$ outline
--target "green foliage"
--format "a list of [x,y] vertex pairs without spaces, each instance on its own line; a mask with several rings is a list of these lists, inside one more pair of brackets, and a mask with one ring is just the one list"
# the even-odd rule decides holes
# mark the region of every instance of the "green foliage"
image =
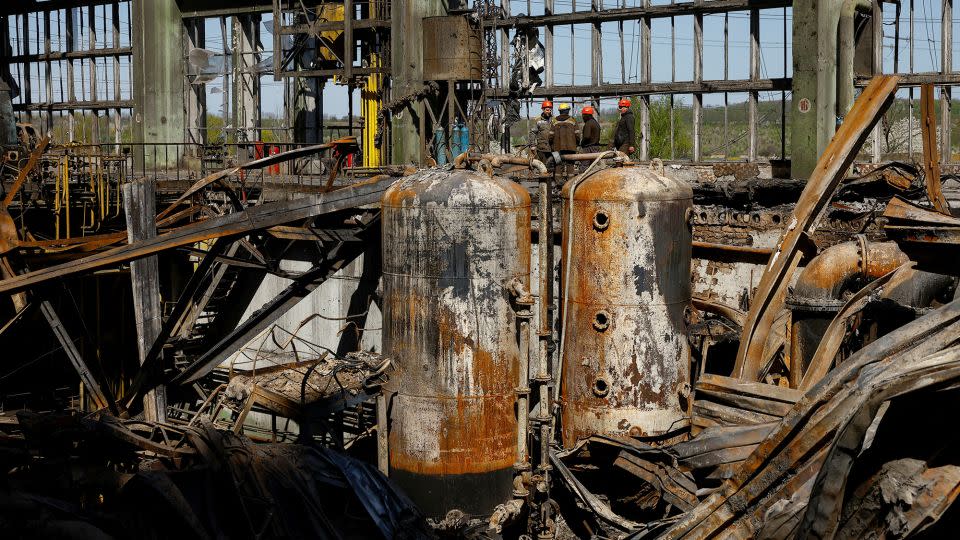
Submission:
[[[693,147],[691,132],[690,120],[683,113],[685,107],[671,107],[671,102],[669,96],[659,96],[650,100],[650,145],[649,150],[651,158],[672,159],[679,159],[691,156]],[[639,148],[641,143],[641,118],[640,111],[641,101],[639,97],[632,100],[636,125],[636,147]],[[672,149],[671,146],[671,128],[672,130]]]

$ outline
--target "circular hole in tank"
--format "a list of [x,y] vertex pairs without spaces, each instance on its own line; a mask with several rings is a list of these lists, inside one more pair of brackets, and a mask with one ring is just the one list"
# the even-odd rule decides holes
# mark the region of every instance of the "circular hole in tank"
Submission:
[[598,331],[605,331],[609,327],[610,323],[610,316],[608,312],[601,310],[596,313],[593,320],[593,327]]
[[597,378],[594,383],[592,389],[594,394],[600,397],[606,396],[609,392],[609,388],[607,382],[602,378]]
[[595,213],[593,220],[593,226],[596,230],[601,231],[606,230],[609,226],[609,218],[608,214],[604,211],[600,210]]

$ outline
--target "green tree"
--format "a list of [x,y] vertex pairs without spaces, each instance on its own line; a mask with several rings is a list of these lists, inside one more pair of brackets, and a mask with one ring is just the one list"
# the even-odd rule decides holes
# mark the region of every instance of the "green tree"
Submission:
[[[650,100],[650,158],[657,158],[666,159],[687,157],[692,154],[693,143],[688,120],[683,112],[686,108],[681,106],[672,108],[669,96],[659,96]],[[672,127],[673,135],[673,149],[671,153],[671,112],[673,117]]]
[[[667,159],[689,157],[692,153],[692,139],[688,120],[682,112],[688,108],[682,107],[674,107],[673,114],[673,150],[671,154],[671,104],[669,96],[659,96],[650,100],[650,137],[649,154],[651,158]],[[635,118],[636,148],[640,149],[642,140],[641,108],[642,104],[640,96],[632,99],[632,106]]]

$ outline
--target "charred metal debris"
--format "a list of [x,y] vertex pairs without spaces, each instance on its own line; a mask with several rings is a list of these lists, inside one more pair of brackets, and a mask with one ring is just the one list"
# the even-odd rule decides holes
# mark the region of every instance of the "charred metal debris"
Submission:
[[[356,143],[350,140],[292,150],[184,182],[122,182],[106,162],[93,178],[97,204],[82,235],[38,218],[60,210],[64,195],[47,180],[64,166],[89,175],[76,150],[39,139],[5,163],[0,221],[5,321],[0,330],[6,353],[0,381],[1,528],[13,536],[196,538],[364,537],[573,538],[887,538],[948,536],[960,519],[960,441],[946,422],[960,401],[960,308],[955,176],[940,168],[934,144],[925,136],[924,163],[859,164],[853,159],[892,99],[898,78],[879,75],[864,89],[808,179],[784,180],[754,163],[701,166],[633,162],[618,151],[560,156],[568,166],[552,168],[532,157],[464,152],[445,167],[393,169],[362,179],[338,174],[339,159],[327,179],[277,196],[249,179],[259,170]],[[924,91],[927,131],[934,116]]]

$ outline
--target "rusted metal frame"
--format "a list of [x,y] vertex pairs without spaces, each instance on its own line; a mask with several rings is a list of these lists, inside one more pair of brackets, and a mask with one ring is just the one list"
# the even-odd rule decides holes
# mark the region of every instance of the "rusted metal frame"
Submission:
[[[554,82],[553,64],[554,42],[554,24],[547,23],[543,25],[545,30],[544,37],[545,60],[544,63],[544,85],[552,87]],[[544,0],[544,16],[550,16],[554,14],[554,0]]]
[[12,108],[16,111],[63,111],[86,110],[101,110],[121,108],[131,108],[135,105],[133,100],[83,100],[85,101],[57,102],[29,103],[14,103]]
[[723,316],[736,324],[742,328],[746,319],[746,313],[731,306],[694,296],[691,301],[694,307],[701,311],[708,312]]
[[[24,89],[22,105],[29,106],[32,104],[32,90],[31,63],[23,63],[23,84]],[[29,55],[31,42],[29,20],[30,14],[24,14],[22,31],[23,39],[21,42],[24,52]],[[16,106],[20,104],[14,104],[14,110],[17,110]],[[28,112],[28,118],[32,118]]]
[[[782,501],[798,501],[793,504],[808,500],[812,483],[826,457],[830,447],[824,446],[812,452],[809,457],[793,470],[783,483],[777,486],[766,499],[761,500],[746,512],[738,515],[738,519],[727,528],[723,529],[723,533],[729,533],[732,538],[752,538],[756,537],[773,538],[801,538],[796,536],[783,535],[779,536],[767,536],[767,524],[771,518],[777,515],[775,504]],[[781,510],[785,513],[790,511],[789,506]],[[762,524],[760,529],[755,528],[757,524]],[[778,528],[775,533],[783,532]],[[797,528],[795,523],[791,529]],[[741,461],[737,466],[743,466]]]
[[554,383],[550,370],[553,339],[552,292],[554,278],[553,274],[552,189],[552,178],[546,177],[541,180],[539,184],[537,219],[538,231],[537,249],[538,261],[538,330],[538,366],[534,380],[538,384],[539,412],[536,421],[540,423],[540,446],[539,469],[549,487],[549,449],[554,437],[552,431],[553,407],[551,403],[550,384]]
[[[289,277],[289,273],[278,269],[266,262],[255,262],[223,254],[214,255],[217,262],[230,266],[260,270],[280,277]],[[184,246],[176,249],[185,252],[200,255],[206,258],[207,255],[211,254],[211,250],[205,250],[189,246]]]
[[775,427],[776,423],[769,423],[745,426],[735,426],[712,428],[706,429],[693,439],[679,443],[665,450],[674,455],[678,460],[685,461],[714,452],[728,448],[740,447],[760,444]]
[[944,215],[951,215],[949,206],[942,192],[940,162],[939,152],[937,142],[937,124],[935,116],[934,95],[933,85],[928,83],[921,86],[921,129],[923,145],[923,163],[924,177],[927,196],[935,209]]
[[11,327],[17,322],[22,319],[25,314],[29,311],[31,307],[35,305],[34,303],[25,303],[22,307],[18,308],[10,319],[5,322],[0,328],[0,337]]
[[905,265],[872,281],[851,297],[847,301],[830,323],[810,363],[799,382],[798,389],[802,391],[807,391],[823,378],[831,367],[846,334],[847,322],[850,318],[859,313],[868,305],[875,295],[880,293],[893,280],[894,285],[901,277],[906,275],[905,270],[909,269],[911,265]]
[[[947,74],[953,72],[952,57],[953,27],[952,8],[953,0],[942,0],[941,32],[941,73]],[[952,103],[952,88],[944,85],[941,89],[941,97],[940,101],[941,111],[940,129],[941,133],[941,159],[946,163],[950,163],[952,159],[951,137],[952,127],[951,115]]]
[[774,421],[780,416],[743,409],[737,406],[724,404],[705,400],[696,400],[693,404],[693,416],[703,416],[716,421],[722,425],[734,425],[757,424]]
[[836,189],[869,133],[889,106],[896,90],[898,78],[894,76],[877,76],[858,98],[851,110],[820,158],[793,212],[787,228],[778,242],[777,247],[768,264],[753,299],[739,347],[734,370],[734,377],[754,380],[760,371],[766,336],[783,304],[786,287],[800,257],[799,246],[804,236],[812,232]]
[[107,384],[101,385],[84,360],[73,340],[67,332],[51,303],[47,300],[41,300],[40,309],[42,313],[71,364],[79,376],[81,381],[98,408],[107,408],[116,413],[116,406],[108,396],[109,388]]
[[[960,84],[960,72],[954,72],[945,74],[938,72],[918,72],[916,73],[907,73],[897,76],[901,77],[901,82],[900,86],[903,88],[915,88],[923,85],[929,83],[936,85],[955,85]],[[869,84],[870,77],[859,76],[854,79],[854,87],[862,88]]]
[[289,226],[275,226],[266,230],[267,234],[277,239],[299,241],[317,241],[352,240],[356,240],[356,228],[349,228],[337,229]]
[[869,366],[886,359],[886,365],[895,365],[905,356],[924,357],[937,352],[954,341],[960,328],[960,300],[956,300],[881,337],[856,353],[807,392],[794,408],[744,463],[721,490],[681,519],[663,538],[703,538],[738,517],[731,512],[731,508],[744,508],[755,498],[763,495],[773,483],[780,482],[784,471],[789,471],[799,458],[810,455],[810,451],[822,443],[822,429],[809,432],[838,405],[834,399]]
[[[35,12],[42,12],[57,11],[63,9],[69,11],[70,8],[77,7],[77,0],[19,0],[19,1],[7,3],[0,10],[0,14],[9,16],[14,15],[24,15]],[[82,5],[88,5],[97,6],[109,4],[116,0],[83,0]]]
[[131,420],[123,421],[115,417],[105,415],[97,419],[83,420],[93,427],[94,431],[104,432],[120,440],[133,445],[145,451],[168,457],[183,457],[196,454],[196,450],[187,444],[187,436],[185,432],[176,428],[167,425]]
[[199,358],[175,377],[172,382],[176,384],[184,384],[192,382],[203,376],[235,352],[239,347],[248,342],[315,289],[329,277],[362,254],[363,250],[363,243],[342,243],[329,252],[324,262],[299,276],[281,293],[254,313],[234,330],[209,349]]
[[[316,70],[285,71],[281,73],[281,78],[323,77],[327,78],[332,77],[343,77],[342,69],[318,69]],[[381,73],[389,74],[389,68],[381,66],[375,67],[354,67],[352,71],[354,76],[363,76]]]
[[[113,35],[113,48],[116,49],[120,48],[120,18],[119,1],[112,2],[111,16]],[[121,99],[121,79],[120,56],[113,56],[113,98],[116,102]],[[114,111],[114,141],[119,144],[122,140],[122,135],[121,120],[122,114],[119,108]],[[116,146],[115,151],[118,155],[120,152],[120,147]]]
[[756,448],[756,444],[749,444],[742,446],[732,446],[715,450],[711,452],[687,458],[680,462],[684,467],[693,470],[712,468],[722,465],[743,462]]
[[43,137],[30,154],[27,164],[20,170],[16,179],[10,189],[5,196],[2,202],[2,209],[7,209],[19,191],[28,176],[36,166],[41,156],[46,149],[50,141],[49,137]]
[[716,390],[698,386],[696,395],[708,397],[712,402],[727,406],[738,408],[746,411],[768,415],[782,417],[786,415],[794,405],[790,402],[782,402],[774,401]]
[[738,379],[712,374],[703,374],[697,384],[697,389],[710,389],[721,392],[756,397],[771,401],[793,404],[802,399],[802,392],[795,389],[786,388],[768,384],[755,382],[746,382]]
[[343,71],[343,77],[348,80],[353,76],[353,58],[356,44],[354,42],[353,31],[355,22],[354,17],[353,0],[343,0],[344,12],[344,17],[342,23],[342,31],[344,46]]
[[119,232],[117,233],[111,233],[78,237],[74,237],[56,240],[44,240],[22,241],[18,242],[17,246],[20,250],[31,248],[37,248],[45,250],[61,248],[81,247],[85,245],[89,246],[98,247],[126,240],[126,232]]
[[[89,40],[88,45],[90,50],[96,50],[96,7],[92,5],[88,5],[87,10],[88,36]],[[89,84],[91,101],[98,101],[97,82],[96,58],[94,57],[89,59]],[[99,116],[94,110],[92,136],[94,140],[99,141]],[[49,94],[46,101],[51,102]]]
[[165,227],[178,222],[183,219],[202,212],[206,207],[199,205],[192,205],[184,209],[157,220],[157,228]]
[[626,450],[622,450],[614,462],[614,467],[621,469],[648,483],[658,491],[665,502],[676,507],[681,511],[689,511],[700,502],[695,495],[696,487],[691,480],[671,466],[645,460],[634,455]]
[[[651,85],[652,75],[651,60],[652,38],[651,34],[652,28],[650,16],[644,16],[641,20],[640,58],[641,84]],[[641,94],[640,112],[641,124],[641,141],[639,151],[639,160],[644,161],[649,160],[650,142],[650,100],[649,95]],[[651,0],[643,0],[642,8],[648,11],[651,7]],[[638,94],[638,92],[625,92],[620,95]],[[625,90],[628,85],[624,85]]]
[[[312,23],[299,23],[280,27],[279,35],[294,35],[305,34],[318,35],[323,32],[344,30],[345,23],[341,21],[328,22],[318,19]],[[390,28],[390,20],[366,19],[354,19],[352,22],[353,29],[365,29]]]
[[[73,51],[73,45],[75,40],[73,18],[73,9],[65,9],[65,32],[66,38],[65,49],[68,53]],[[67,101],[74,104],[76,101],[74,63],[73,59],[67,60]],[[74,106],[68,109],[68,139],[72,141],[75,135],[75,123]]]
[[[854,414],[863,409],[865,400],[880,389],[885,395],[876,404],[905,391],[937,382],[931,375],[932,369],[918,369],[908,366],[935,353],[936,349],[928,348],[926,352],[917,350],[885,360],[874,368],[857,370],[856,380],[843,383],[839,392],[823,404],[789,443],[782,443],[774,458],[763,465],[763,470],[755,471],[754,487],[748,486],[744,492],[727,497],[721,512],[715,512],[713,521],[705,526],[694,530],[690,536],[700,538],[720,530],[739,538],[754,534],[751,521],[744,518],[742,509],[752,510],[749,514],[763,515],[767,508],[777,500],[776,493],[785,493],[783,486],[790,486],[801,474],[793,471],[817,472],[823,478],[824,472],[819,465],[819,455],[825,455],[827,451],[835,452],[838,445],[843,446],[842,429]],[[951,378],[955,379],[960,373],[960,367],[954,358]],[[959,326],[955,324],[946,331],[955,334]],[[948,341],[938,341],[939,348],[953,340],[948,337]],[[752,457],[742,465],[741,471],[746,470]],[[903,384],[898,389],[896,383],[899,379]],[[788,477],[787,483],[783,485],[783,477]],[[811,536],[802,534],[797,537],[805,538]],[[871,422],[867,419],[864,430]],[[769,444],[770,438],[760,446]],[[864,439],[861,434],[857,444]]]
[[[143,364],[151,344],[155,339],[161,328],[163,311],[161,303],[160,282],[158,258],[155,255],[131,261],[129,273],[132,287],[133,317],[136,324],[136,338],[139,364]],[[124,210],[128,242],[149,241],[157,236],[155,215],[156,209],[155,182],[150,179],[144,179],[122,184]],[[162,422],[166,421],[166,389],[161,386],[144,396],[144,418],[149,421]]]
[[260,159],[247,162],[239,166],[215,172],[199,180],[192,185],[183,193],[166,209],[158,215],[158,219],[166,217],[180,203],[209,185],[220,181],[241,171],[259,169],[290,160],[309,156],[340,145],[351,144],[356,145],[356,140],[353,136],[321,144],[297,148],[277,154],[266,156]]
[[255,405],[259,405],[286,418],[297,419],[300,414],[300,405],[287,397],[257,385],[256,384],[252,395]]
[[835,532],[844,497],[846,481],[856,457],[861,451],[865,436],[881,403],[890,399],[956,379],[960,376],[960,346],[956,346],[916,359],[903,359],[896,365],[887,365],[892,373],[881,372],[868,384],[858,381],[858,391],[847,398],[855,403],[850,407],[854,412],[845,414],[844,423],[839,427],[836,440],[818,474],[803,521],[798,531],[798,538],[814,537],[827,538]]
[[504,18],[500,23],[509,26],[526,27],[552,25],[560,25],[637,20],[643,18],[665,18],[692,15],[704,15],[737,11],[743,11],[753,8],[759,9],[789,7],[793,4],[788,0],[715,0],[701,1],[696,0],[655,6],[645,1],[642,7],[635,7],[577,11],[561,14],[546,14],[542,16],[517,16]]
[[[178,338],[188,338],[192,333],[197,321],[206,308],[212,298],[224,276],[229,269],[229,265],[221,264],[213,272],[209,282],[200,296],[189,306],[187,311],[183,316],[177,332],[173,335]],[[226,254],[232,256],[237,252],[239,245],[235,242],[230,244],[226,251]]]
[[388,421],[387,400],[382,390],[376,397],[376,420],[377,442],[377,462],[378,470],[386,476],[389,476],[389,444]]
[[906,200],[899,196],[894,196],[885,207],[882,217],[892,221],[901,222],[916,222],[914,223],[902,223],[905,224],[939,226],[960,226],[960,218],[944,215],[916,205]]
[[12,279],[0,281],[0,292],[18,292],[52,279],[81,274],[107,266],[131,261],[157,253],[202,241],[227,236],[240,235],[278,225],[294,222],[328,213],[378,202],[393,180],[387,176],[373,181],[359,183],[326,193],[283,202],[265,204],[222,216],[183,226],[149,240],[119,247],[78,260],[27,273]]
[[[760,79],[760,37],[759,10],[751,9],[749,13],[750,48],[749,77],[752,82]],[[748,106],[748,161],[756,161],[758,144],[758,128],[757,124],[758,92],[750,90]]]
[[638,528],[639,524],[615,514],[608,505],[590,492],[572,473],[554,451],[550,450],[550,461],[553,467],[557,471],[572,493],[598,518],[622,531],[628,531]]
[[[790,91],[790,78],[762,78],[755,81],[747,80],[704,80],[700,82],[653,82],[648,79],[637,83],[607,83],[596,86],[586,85],[541,86],[535,89],[530,95],[534,97],[549,97],[558,95],[585,98],[623,96],[636,96],[715,93],[734,92]],[[498,98],[508,97],[509,93],[501,89],[490,89],[490,96]],[[645,74],[641,63],[641,76]]]
[[[802,427],[808,425],[807,420],[812,411],[808,411],[799,417],[794,413],[777,427],[777,431],[762,444],[760,449],[743,466],[738,476],[734,478],[735,485],[731,484],[732,490],[727,490],[724,499],[739,489],[737,486],[744,483],[747,478],[753,475],[763,478],[759,471],[767,457],[767,453],[773,449],[783,447],[782,435],[798,426]],[[843,370],[845,375],[834,374],[834,379],[841,379],[838,383],[826,386],[822,385],[817,388],[826,388],[830,391],[824,397],[821,392],[814,397],[809,394],[804,399],[804,403],[798,407],[797,413],[812,407],[817,403],[824,403],[843,387],[857,372],[846,363]],[[890,340],[880,339],[885,342],[886,347],[881,347],[880,355],[870,355],[866,357],[868,363],[877,361],[885,356],[884,352],[893,350],[890,346]],[[909,347],[911,336],[907,335],[904,341],[904,332],[900,332],[899,340],[894,340],[896,347]],[[787,470],[791,465],[782,462],[780,470]],[[710,502],[717,503],[722,502],[716,498]],[[798,435],[796,439],[802,441],[803,437]],[[705,511],[705,513],[713,512],[714,508]],[[705,516],[697,516],[698,522]],[[714,520],[714,526],[721,526]],[[767,481],[776,481],[769,477]],[[956,320],[955,313],[952,320]],[[822,414],[818,413],[821,419]]]
[[[693,76],[695,84],[701,85],[703,81],[703,14],[698,12],[693,15],[694,26],[693,39]],[[692,136],[693,142],[692,160],[698,162],[702,160],[702,134],[703,112],[703,93],[695,92],[693,96],[692,110],[693,116]],[[704,4],[704,0],[694,0],[694,6],[698,7]],[[670,134],[673,139],[673,130],[671,126]],[[671,152],[674,144],[671,144]]]
[[274,51],[272,66],[274,81],[280,81],[282,68],[281,64],[283,55],[282,40],[281,34],[282,18],[280,0],[272,0],[272,7],[271,5],[273,20],[272,24],[273,46],[273,53]]
[[[47,101],[52,101],[53,88],[52,79],[52,64],[48,59],[44,63],[45,94]],[[51,51],[51,42],[50,31],[51,27],[49,11],[43,12],[44,50],[45,55],[49,55]],[[46,127],[48,133],[52,133],[53,127],[53,121],[52,116],[48,110],[46,117]]]
[[140,389],[148,378],[154,377],[159,369],[162,358],[162,351],[171,336],[177,336],[184,322],[184,317],[197,300],[197,295],[219,255],[223,253],[227,247],[234,245],[229,238],[221,238],[216,241],[200,262],[181,293],[173,310],[164,321],[162,326],[156,338],[152,343],[131,385],[128,393],[131,397],[126,400],[124,408],[128,409],[135,403],[139,402]]

